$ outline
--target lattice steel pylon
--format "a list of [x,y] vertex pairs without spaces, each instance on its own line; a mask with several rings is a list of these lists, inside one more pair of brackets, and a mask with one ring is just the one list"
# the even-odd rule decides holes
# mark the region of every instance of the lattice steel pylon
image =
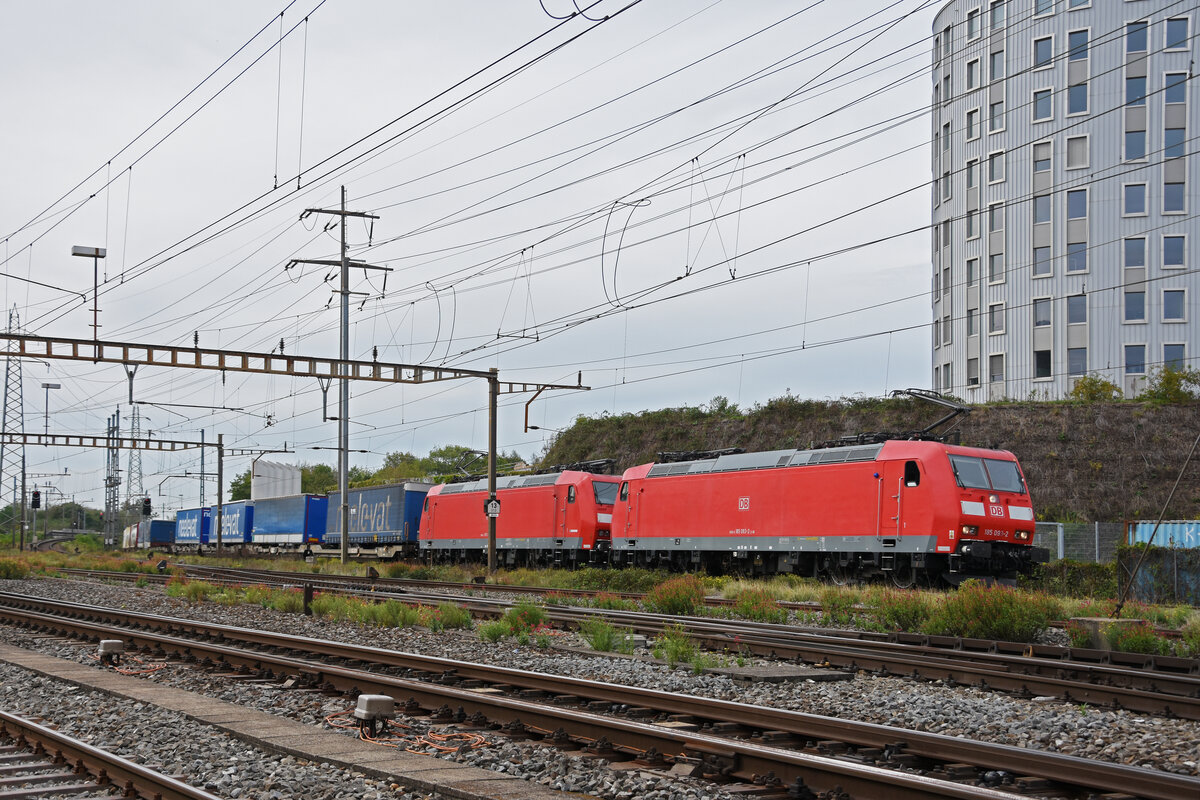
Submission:
[[108,421],[108,437],[111,444],[107,450],[105,488],[105,511],[104,528],[105,544],[110,546],[117,544],[118,534],[118,516],[120,500],[119,490],[120,482],[119,449],[117,445],[120,438],[119,406],[115,413]]
[[[130,508],[141,509],[141,500],[145,497],[142,466],[141,449],[130,449],[127,460],[126,485],[126,503]],[[140,439],[140,415],[138,406],[133,404],[131,413],[130,432],[131,439]]]
[[[0,445],[0,504],[6,498],[9,502],[5,504],[11,510],[6,517],[0,521],[0,525],[14,533],[14,540],[23,532],[24,512],[25,450],[24,445]],[[3,419],[0,427],[3,433],[24,433],[21,359],[8,356],[5,363],[5,377]],[[15,304],[9,314],[8,329],[9,333],[18,333],[20,327],[18,310]],[[8,340],[6,351],[15,351],[17,343],[13,340]]]

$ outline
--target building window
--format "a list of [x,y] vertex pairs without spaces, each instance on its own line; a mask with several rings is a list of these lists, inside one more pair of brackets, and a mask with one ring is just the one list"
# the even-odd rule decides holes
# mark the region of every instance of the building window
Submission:
[[1035,224],[1040,223],[1047,223],[1051,221],[1051,195],[1046,194],[1044,195],[1036,195],[1033,199],[1033,220]]
[[968,189],[974,188],[978,185],[979,171],[979,163],[978,159],[972,159],[966,163],[966,185]]
[[1146,130],[1140,130],[1138,131],[1126,131],[1124,138],[1125,160],[1144,160],[1146,156]]
[[1184,128],[1166,128],[1164,132],[1164,158],[1175,158],[1185,156],[1185,136],[1186,132]]
[[952,332],[951,319],[949,315],[942,317],[942,343],[946,345],[950,344],[952,340]]
[[1067,96],[1068,105],[1067,114],[1080,114],[1087,113],[1088,109],[1088,84],[1085,82],[1069,86]]
[[1078,324],[1087,322],[1087,302],[1086,295],[1081,294],[1079,295],[1072,295],[1067,297],[1067,320],[1068,324]]
[[1135,106],[1145,105],[1146,99],[1146,77],[1127,77],[1125,82],[1126,90],[1125,99],[1126,105]]
[[1067,140],[1067,161],[1066,168],[1071,169],[1086,168],[1089,164],[1089,140],[1087,135],[1083,136],[1069,137]]
[[1185,211],[1185,199],[1184,184],[1180,182],[1164,183],[1163,213],[1181,213]]
[[967,63],[966,68],[966,88],[968,91],[978,88],[980,84],[980,61],[976,59]]
[[967,361],[967,386],[979,386],[979,358],[969,358]]
[[1005,52],[1003,50],[990,53],[990,80],[995,81],[1005,77]]
[[1051,325],[1052,300],[1049,298],[1039,298],[1033,300],[1033,309],[1034,327],[1047,327]]
[[1082,219],[1087,217],[1087,189],[1076,189],[1067,192],[1067,219]]
[[1034,350],[1034,365],[1035,369],[1034,374],[1034,379],[1047,379],[1052,377],[1051,356],[1051,351],[1047,350]]
[[952,184],[949,169],[943,173],[942,182],[942,200],[949,200],[951,196],[951,192]]
[[993,383],[999,383],[1004,381],[1004,354],[994,354],[989,356],[989,380]]
[[1067,244],[1067,273],[1087,271],[1088,267],[1087,261],[1088,249],[1086,242],[1076,242]]
[[1004,0],[995,0],[991,3],[990,10],[990,26],[993,31],[999,30],[1004,26],[1005,20],[1005,9]]
[[1163,236],[1162,254],[1163,268],[1181,268],[1185,266],[1185,237],[1181,235]]
[[[938,349],[941,345],[940,328],[940,319],[934,319],[932,323],[932,339],[934,347]],[[935,288],[935,296],[936,294],[936,286]],[[936,283],[936,276],[935,281]]]
[[947,391],[951,390],[953,386],[952,379],[952,364],[945,364],[942,368],[942,386],[943,390]]
[[989,206],[988,211],[988,226],[989,232],[994,233],[1004,230],[1004,207],[1003,203],[997,203]]
[[1146,215],[1146,184],[1138,183],[1140,184],[1126,184],[1123,188],[1123,207],[1122,212],[1124,216]]
[[1005,153],[1001,151],[989,154],[988,165],[988,179],[989,183],[995,183],[1005,181]]
[[966,117],[966,140],[972,140],[980,136],[979,123],[979,109],[972,109],[967,112]]
[[947,71],[942,80],[942,102],[947,103],[952,99],[951,74]]
[[966,18],[966,36],[968,40],[976,38],[980,35],[980,10],[977,8],[968,12]]
[[1035,247],[1033,250],[1033,277],[1039,277],[1048,276],[1052,274],[1052,269],[1051,248],[1047,246],[1042,247]]
[[1128,23],[1126,26],[1126,53],[1143,52],[1147,50],[1147,39],[1148,23],[1143,21]]
[[1050,143],[1043,143],[1034,146],[1033,169],[1034,173],[1049,172],[1051,169],[1051,159],[1052,151]]
[[949,57],[952,52],[952,36],[951,27],[947,26],[943,31],[942,36],[942,53],[943,57]]
[[1087,370],[1087,348],[1070,348],[1067,350],[1068,362],[1068,374],[1071,376],[1081,376],[1085,374]]
[[1000,254],[993,254],[989,256],[989,283],[999,283],[1004,281],[1004,256],[1001,252]]
[[1181,322],[1185,321],[1185,290],[1179,289],[1168,289],[1163,291],[1163,308],[1162,317],[1165,322]]
[[968,286],[972,286],[976,284],[979,274],[979,259],[977,258],[967,259],[966,266],[966,281]]
[[1145,345],[1125,345],[1124,349],[1125,355],[1125,374],[1145,374]]
[[1068,8],[1071,10],[1082,8],[1090,7],[1091,3],[1091,0],[1069,0]]
[[1034,121],[1046,120],[1051,119],[1053,115],[1052,102],[1052,90],[1048,89],[1033,91],[1033,117]]
[[1124,295],[1124,322],[1145,322],[1145,292],[1130,292],[1126,291]]
[[1004,101],[990,104],[989,113],[989,132],[996,132],[1004,130],[1005,125],[1004,116]]
[[1053,8],[1054,0],[1035,0],[1034,16],[1038,16],[1047,15],[1053,13]]
[[1169,50],[1172,49],[1186,49],[1189,47],[1188,36],[1189,20],[1185,17],[1168,19],[1166,23],[1166,37],[1165,48]]
[[1069,31],[1068,38],[1068,61],[1084,60],[1088,58],[1089,36],[1089,30]]
[[1164,344],[1164,355],[1163,362],[1165,367],[1176,370],[1180,370],[1184,369],[1185,363],[1185,344]]
[[1004,303],[998,303],[989,305],[989,334],[999,334],[1004,332],[1005,324]]
[[951,143],[951,124],[948,122],[942,126],[942,147],[943,151],[949,151]]
[[967,332],[967,336],[978,335],[978,308],[969,308],[967,311],[966,322]]
[[1179,72],[1175,73],[1166,73],[1165,78],[1164,99],[1166,103],[1186,103],[1187,73]]
[[979,237],[978,220],[978,210],[972,209],[967,211],[965,218],[966,228],[966,239],[973,239]]
[[1053,41],[1052,37],[1036,38],[1033,43],[1034,69],[1046,67],[1051,67],[1053,60]]
[[1136,267],[1140,268],[1145,266],[1145,254],[1146,250],[1145,246],[1146,240],[1143,238],[1128,238],[1124,240],[1124,264],[1125,268]]

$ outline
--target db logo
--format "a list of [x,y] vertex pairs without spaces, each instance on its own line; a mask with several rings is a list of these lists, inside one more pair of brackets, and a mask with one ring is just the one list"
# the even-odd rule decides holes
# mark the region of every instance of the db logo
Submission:
[[740,497],[738,500],[738,507],[739,511],[745,511],[750,509],[750,497]]
[[989,514],[992,516],[1003,517],[1005,516],[1004,507],[1001,505],[989,505]]

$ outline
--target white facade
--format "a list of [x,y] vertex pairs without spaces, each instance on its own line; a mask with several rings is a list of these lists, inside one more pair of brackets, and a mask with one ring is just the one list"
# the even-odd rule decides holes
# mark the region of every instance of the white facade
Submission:
[[254,464],[251,480],[251,500],[297,495],[301,493],[301,469],[295,466],[262,460],[258,460]]
[[1193,4],[1163,0],[953,0],[941,9],[934,24],[932,129],[933,205],[933,386],[975,403],[999,399],[1062,398],[1080,375],[1092,372],[1114,382],[1131,398],[1145,388],[1147,377],[1162,365],[1193,366],[1200,347],[1194,322],[1199,298],[1200,231],[1195,216],[1200,196],[1190,176],[1200,126],[1189,72],[1200,15]]

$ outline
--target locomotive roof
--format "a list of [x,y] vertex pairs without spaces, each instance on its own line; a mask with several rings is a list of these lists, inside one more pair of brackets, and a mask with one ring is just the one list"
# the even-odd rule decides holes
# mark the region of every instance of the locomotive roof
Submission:
[[723,455],[714,459],[655,464],[650,469],[646,477],[657,477],[673,475],[749,470],[821,464],[874,461],[885,444],[879,444],[806,450],[781,450]]
[[[556,484],[564,472],[515,476],[502,476],[497,478],[497,489],[509,489],[548,486]],[[457,483],[443,484],[438,494],[443,495],[487,491],[487,479]],[[606,478],[611,482],[616,482],[620,479],[615,476],[608,476],[594,475],[590,473],[577,473],[585,475],[590,478]]]

